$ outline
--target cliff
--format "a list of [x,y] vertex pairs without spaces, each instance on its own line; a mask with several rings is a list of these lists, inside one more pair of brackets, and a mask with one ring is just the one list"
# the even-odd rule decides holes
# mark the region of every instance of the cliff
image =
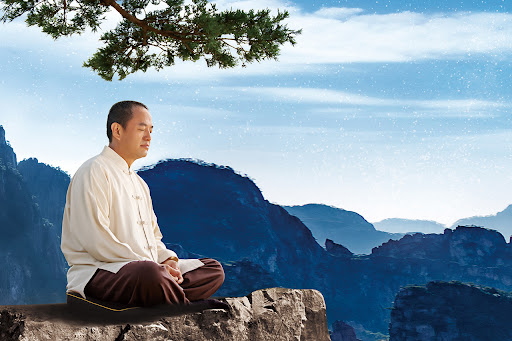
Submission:
[[0,304],[41,303],[54,302],[64,297],[63,293],[65,288],[65,266],[56,232],[53,225],[41,215],[40,209],[21,174],[16,167],[16,156],[12,149],[6,142],[4,130],[0,126],[0,250]]
[[209,309],[195,312],[193,307],[185,309],[172,306],[140,309],[128,316],[120,317],[120,313],[84,314],[72,306],[63,304],[25,306],[0,306],[0,339],[5,341],[24,340],[93,340],[97,341],[146,340],[188,340],[192,341],[211,340],[234,340],[238,341],[267,340],[280,340],[325,341],[330,340],[327,325],[325,305],[322,295],[317,290],[294,290],[277,288],[254,291],[246,297],[228,298],[222,299],[229,305],[229,309]]
[[13,150],[8,141],[6,140],[4,127],[0,125],[0,158],[3,162],[3,164],[0,164],[0,167],[9,166],[7,167],[15,168],[17,164],[17,160],[16,155]]
[[405,257],[410,258],[437,260],[443,260],[449,262],[454,262],[461,265],[482,265],[486,267],[496,267],[508,264],[512,256],[512,246],[506,242],[503,236],[498,231],[472,226],[458,226],[455,230],[445,229],[444,234],[423,234],[407,235],[398,241],[391,240],[379,247],[372,250],[372,256],[383,256],[397,258]]
[[462,340],[467,341],[512,340],[512,325],[509,320],[512,315],[512,297],[510,293],[491,288],[457,282],[443,282],[435,281],[423,286],[409,286],[401,289],[397,295],[391,315],[390,332],[390,341],[414,341],[421,340],[435,341],[439,340],[448,341]]
[[70,178],[68,174],[58,168],[39,162],[37,158],[31,158],[20,161],[17,167],[33,197],[39,208],[41,216],[49,221],[55,228],[57,235],[60,237],[62,229],[62,222],[67,190],[70,182]]

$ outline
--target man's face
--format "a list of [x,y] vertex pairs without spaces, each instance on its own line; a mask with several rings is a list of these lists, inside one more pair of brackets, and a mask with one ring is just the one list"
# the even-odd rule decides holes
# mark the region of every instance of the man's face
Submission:
[[132,162],[147,155],[151,139],[151,135],[153,127],[150,113],[144,107],[134,106],[132,109],[133,117],[127,122],[126,129],[122,129],[119,142],[119,146],[124,157]]

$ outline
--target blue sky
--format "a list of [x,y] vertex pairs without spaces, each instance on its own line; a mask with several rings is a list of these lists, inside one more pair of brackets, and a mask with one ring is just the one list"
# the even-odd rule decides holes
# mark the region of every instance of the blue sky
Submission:
[[[149,106],[155,127],[149,156],[135,165],[147,165],[164,158],[194,158],[229,166],[253,179],[268,201],[284,205],[322,203],[358,212],[372,222],[391,217],[435,220],[449,225],[461,217],[494,214],[512,203],[509,193],[512,186],[512,15],[505,1],[305,1],[287,2],[278,0],[248,1],[216,1],[219,7],[287,9],[290,13],[289,27],[304,29],[295,47],[284,46],[279,62],[269,61],[231,70],[208,69],[203,61],[178,64],[161,72],[150,71],[130,76],[123,81],[107,82],[81,66],[100,44],[97,35],[91,33],[55,41],[20,21],[0,25],[0,98],[3,105],[0,122],[19,158],[36,157],[42,162],[61,167],[72,175],[82,162],[98,153],[107,142],[105,131],[106,114],[113,103],[126,99],[140,100]],[[112,27],[118,18],[113,12],[105,28]]]

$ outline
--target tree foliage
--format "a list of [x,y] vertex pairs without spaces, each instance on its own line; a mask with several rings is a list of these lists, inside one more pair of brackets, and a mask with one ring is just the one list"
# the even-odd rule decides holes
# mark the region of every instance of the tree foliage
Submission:
[[95,71],[104,79],[112,80],[116,73],[121,80],[130,74],[140,70],[145,72],[148,68],[153,67],[159,70],[167,66],[172,66],[177,59],[196,61],[204,57],[207,65],[228,68],[266,59],[277,59],[282,45],[288,42],[294,45],[296,35],[300,34],[300,30],[289,29],[283,22],[290,14],[286,11],[279,11],[274,17],[268,9],[255,11],[230,10],[218,11],[215,5],[205,0],[193,0],[187,4],[180,0],[0,0],[0,21],[8,22],[25,15],[28,26],[37,26],[54,38],[82,33],[89,29],[96,32],[106,20],[106,13],[113,9],[123,17],[115,28],[104,33],[101,37],[103,44],[84,65]]

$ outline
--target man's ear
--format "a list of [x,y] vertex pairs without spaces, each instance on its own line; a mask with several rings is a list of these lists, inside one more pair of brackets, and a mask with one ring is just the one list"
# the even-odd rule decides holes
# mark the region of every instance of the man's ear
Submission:
[[111,124],[112,136],[113,139],[120,140],[121,135],[123,130],[123,128],[120,123],[115,122]]

